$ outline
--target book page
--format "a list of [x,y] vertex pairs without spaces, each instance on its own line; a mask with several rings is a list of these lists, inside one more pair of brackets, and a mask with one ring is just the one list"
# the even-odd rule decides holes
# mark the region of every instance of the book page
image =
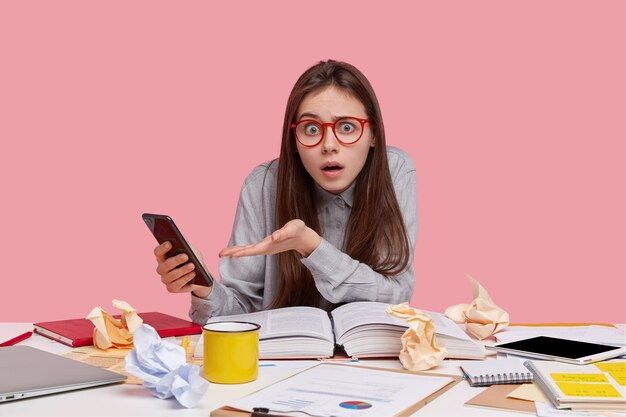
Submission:
[[436,333],[440,335],[444,335],[459,339],[471,341],[472,340],[468,334],[459,327],[459,325],[447,317],[442,313],[420,310],[431,316],[435,325]]
[[[374,302],[355,302],[344,305],[333,310],[331,314],[334,320],[335,334],[337,339],[347,331],[358,326],[372,324],[388,324],[408,328],[408,325],[402,320],[388,315],[386,311],[389,304]],[[458,325],[441,313],[424,310],[420,310],[432,317],[435,326],[437,334],[470,341],[471,339]]]
[[[399,351],[401,347],[400,337],[409,326],[404,320],[389,315],[386,311],[390,304],[374,302],[354,302],[339,307],[332,311],[335,339],[338,345],[342,345],[349,355],[385,355],[394,353]],[[475,359],[484,359],[485,355],[482,348],[472,340],[458,325],[441,313],[421,310],[430,316],[434,322],[439,344],[445,346],[448,351],[448,357],[452,358]]]
[[243,321],[255,323],[260,325],[259,340],[281,337],[294,336],[308,336],[333,342],[332,326],[327,312],[318,308],[310,307],[289,307],[277,309],[236,315],[212,317],[207,323],[227,321]]
[[391,316],[387,314],[386,310],[389,304],[374,302],[353,302],[339,307],[333,310],[331,314],[333,318],[334,330],[336,340],[338,340],[348,331],[356,327],[375,324],[385,324],[402,328],[408,328],[407,323],[400,319]]
[[[259,355],[263,358],[270,358],[289,356],[323,357],[332,356],[334,341],[331,321],[326,311],[312,307],[289,307],[278,309],[235,315],[214,317],[208,320],[208,323],[225,321],[242,321],[255,323],[261,326],[259,333]],[[202,358],[204,353],[204,339],[201,335],[194,349],[193,358]]]

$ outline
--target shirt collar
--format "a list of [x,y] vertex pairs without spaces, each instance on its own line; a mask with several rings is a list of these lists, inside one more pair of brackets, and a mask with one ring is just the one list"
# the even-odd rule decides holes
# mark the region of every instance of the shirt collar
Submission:
[[324,205],[329,203],[338,196],[342,198],[345,203],[351,208],[352,208],[354,196],[354,191],[356,180],[350,186],[350,187],[343,192],[337,195],[329,192],[325,190],[315,182],[315,191],[318,198],[320,202]]

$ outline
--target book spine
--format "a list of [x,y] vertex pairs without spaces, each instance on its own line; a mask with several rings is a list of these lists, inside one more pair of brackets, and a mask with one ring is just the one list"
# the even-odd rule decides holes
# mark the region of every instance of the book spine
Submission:
[[[170,337],[180,336],[182,332],[178,329],[163,329],[161,330],[156,330],[158,335],[163,338]],[[191,335],[198,334],[202,333],[202,326],[197,325],[199,326],[196,328],[191,328],[185,331],[185,333]]]
[[541,374],[534,365],[532,361],[527,361],[523,363],[532,373],[534,376],[534,381],[539,387],[550,401],[555,408],[559,409],[564,408],[560,403],[558,396],[558,393],[554,392],[547,383],[542,377]]
[[49,331],[38,327],[34,327],[34,332],[40,335],[56,341],[71,347],[79,347],[93,344],[93,338],[85,338],[77,339],[73,340]]

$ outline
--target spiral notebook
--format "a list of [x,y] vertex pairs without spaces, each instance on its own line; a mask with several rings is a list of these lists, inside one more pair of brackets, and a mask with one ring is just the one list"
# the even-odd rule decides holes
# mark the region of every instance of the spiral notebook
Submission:
[[533,382],[533,374],[521,361],[512,358],[504,359],[467,362],[460,366],[467,377],[468,381],[471,386],[487,386],[497,384],[516,384],[529,382]]

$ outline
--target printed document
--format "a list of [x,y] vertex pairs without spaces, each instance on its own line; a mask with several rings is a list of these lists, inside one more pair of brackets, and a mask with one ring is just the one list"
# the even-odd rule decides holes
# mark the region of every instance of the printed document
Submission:
[[288,412],[301,411],[311,416],[361,417],[384,416],[392,416],[408,409],[452,382],[453,378],[442,376],[428,376],[390,371],[329,364],[321,364],[293,376],[243,398],[231,402],[227,405],[240,410],[251,411],[256,407],[268,408],[272,412]]

